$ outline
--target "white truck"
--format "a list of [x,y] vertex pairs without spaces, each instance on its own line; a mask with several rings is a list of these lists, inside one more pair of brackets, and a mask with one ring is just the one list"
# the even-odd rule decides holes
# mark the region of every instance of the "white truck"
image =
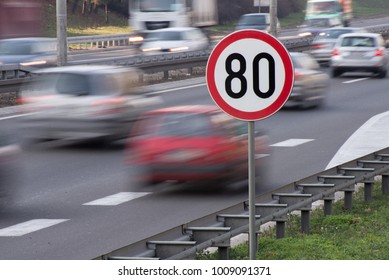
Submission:
[[204,27],[215,25],[218,23],[218,19],[217,0],[129,0],[129,25],[134,32],[141,33],[157,29],[171,27],[183,27],[187,26]]
[[307,3],[305,18],[306,21],[310,21],[310,20],[327,18],[332,19],[337,19],[345,26],[349,26],[350,22],[352,18],[352,0],[308,0]]

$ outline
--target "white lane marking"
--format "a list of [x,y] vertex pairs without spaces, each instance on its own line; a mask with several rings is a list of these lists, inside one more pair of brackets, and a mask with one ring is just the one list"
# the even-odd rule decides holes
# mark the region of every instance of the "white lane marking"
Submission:
[[270,154],[255,154],[255,159],[259,159],[264,158],[270,156]]
[[346,81],[342,83],[347,84],[363,81],[371,78],[368,77],[364,77],[366,78],[362,78]]
[[290,139],[278,143],[272,144],[269,146],[278,147],[293,147],[312,141],[314,141],[314,139]]
[[119,193],[112,195],[86,203],[82,204],[85,205],[92,205],[97,206],[95,205],[102,206],[114,206],[139,198],[148,194],[150,194],[147,192],[119,192]]
[[187,86],[175,88],[163,90],[152,92],[149,94],[157,94],[169,92],[182,90],[192,88],[203,86],[207,85],[205,84],[207,83],[202,83],[200,84],[199,84]]
[[5,117],[1,117],[0,120],[4,120],[16,118],[27,116],[34,114],[36,113],[26,113],[24,114],[14,115]]
[[389,131],[389,111],[376,115],[371,118],[353,133],[339,149],[329,163],[325,169],[328,169],[363,156],[388,147]]
[[5,237],[20,236],[46,228],[63,222],[68,221],[68,219],[34,219],[29,221],[17,224],[6,228],[0,229],[0,236]]

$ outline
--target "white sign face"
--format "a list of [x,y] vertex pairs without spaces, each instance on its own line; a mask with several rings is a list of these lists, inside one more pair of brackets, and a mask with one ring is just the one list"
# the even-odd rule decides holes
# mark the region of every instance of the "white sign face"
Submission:
[[265,118],[273,114],[281,108],[288,98],[293,86],[294,72],[292,63],[289,54],[283,45],[279,41],[269,34],[255,30],[242,30],[231,34],[220,41],[211,54],[207,66],[207,83],[212,98],[219,107],[228,114],[239,119],[246,120],[256,120]]

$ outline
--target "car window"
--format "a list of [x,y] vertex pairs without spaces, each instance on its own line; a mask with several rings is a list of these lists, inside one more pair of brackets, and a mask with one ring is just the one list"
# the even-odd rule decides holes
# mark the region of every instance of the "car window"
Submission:
[[56,85],[57,92],[61,94],[68,95],[75,95],[80,96],[89,95],[90,93],[90,89],[88,85],[87,77],[86,75],[82,75],[69,73],[63,73],[59,75]]
[[167,114],[162,118],[156,133],[160,136],[207,136],[212,134],[210,127],[209,119],[205,115],[201,114],[187,113],[174,113],[170,114]]
[[165,41],[173,41],[182,40],[182,33],[177,31],[166,31],[164,32],[153,32],[148,38],[148,40]]
[[373,47],[374,45],[374,39],[370,37],[365,37],[360,36],[356,37],[347,37],[343,38],[341,46],[352,47]]
[[239,22],[240,25],[265,25],[267,24],[266,20],[266,16],[262,15],[257,15],[259,16],[243,16]]

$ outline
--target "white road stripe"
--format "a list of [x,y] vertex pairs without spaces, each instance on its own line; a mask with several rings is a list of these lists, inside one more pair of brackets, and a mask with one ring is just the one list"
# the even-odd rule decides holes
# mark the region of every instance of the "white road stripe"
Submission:
[[293,147],[309,142],[314,141],[314,139],[290,139],[281,142],[270,145],[270,146],[275,147]]
[[29,221],[17,224],[6,228],[0,229],[0,236],[5,237],[20,236],[46,228],[63,222],[68,221],[68,219],[34,219]]
[[192,88],[203,86],[207,85],[205,84],[207,83],[201,83],[199,84],[186,86],[175,88],[168,89],[152,92],[149,94],[159,94],[169,92],[182,90]]
[[136,199],[146,195],[150,193],[147,192],[122,192],[112,195],[99,199],[83,204],[84,205],[112,206],[118,205],[122,203],[128,202],[128,201]]
[[362,78],[346,81],[342,83],[347,84],[363,81],[369,79],[369,77],[364,77],[366,78]]
[[34,114],[35,113],[24,113],[26,114],[21,114],[15,115],[4,117],[0,117],[0,120],[4,120],[16,118],[27,116]]

